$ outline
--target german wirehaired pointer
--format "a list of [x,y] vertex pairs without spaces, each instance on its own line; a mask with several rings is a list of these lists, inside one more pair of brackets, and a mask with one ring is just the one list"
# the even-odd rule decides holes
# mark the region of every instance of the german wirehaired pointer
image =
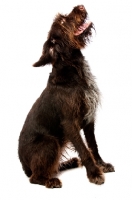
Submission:
[[[85,166],[89,181],[99,185],[104,183],[104,172],[114,172],[114,167],[109,163],[105,163],[99,154],[94,132],[94,124],[98,105],[100,101],[100,93],[89,66],[81,52],[81,49],[85,47],[92,34],[92,30],[94,27],[93,23],[89,21],[87,11],[83,5],[75,6],[69,15],[65,15],[58,14],[55,18],[48,34],[47,40],[44,44],[42,54],[40,58],[33,66],[36,67],[43,66],[47,64],[52,64],[52,71],[50,74],[47,86],[32,107],[26,119],[19,138],[19,143],[18,154],[25,174],[29,177],[31,183],[44,185],[49,188],[58,188],[62,187],[62,183],[56,176],[58,172],[67,169],[78,167],[80,164]],[[73,145],[80,158],[73,158],[61,163],[60,159],[66,147],[69,142]],[[80,130],[83,129],[87,144],[84,143],[80,135]]]

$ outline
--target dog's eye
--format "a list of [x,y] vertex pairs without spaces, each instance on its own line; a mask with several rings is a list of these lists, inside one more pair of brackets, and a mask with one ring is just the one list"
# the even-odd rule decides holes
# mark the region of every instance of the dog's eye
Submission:
[[61,21],[61,25],[62,23],[63,25],[66,20],[63,18]]

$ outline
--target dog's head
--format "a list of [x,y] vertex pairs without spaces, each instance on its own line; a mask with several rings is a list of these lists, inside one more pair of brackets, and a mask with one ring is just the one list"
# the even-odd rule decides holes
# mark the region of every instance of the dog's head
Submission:
[[32,66],[37,67],[38,67],[49,63],[54,64],[58,59],[63,61],[64,60],[70,60],[73,50],[77,49],[81,49],[85,47],[88,41],[89,41],[92,34],[92,28],[94,28],[93,23],[88,20],[88,15],[86,10],[84,6],[83,5],[79,5],[79,6],[74,7],[72,11],[69,15],[64,15],[58,14],[55,18],[48,35],[47,41],[44,43],[42,55],[38,61]]

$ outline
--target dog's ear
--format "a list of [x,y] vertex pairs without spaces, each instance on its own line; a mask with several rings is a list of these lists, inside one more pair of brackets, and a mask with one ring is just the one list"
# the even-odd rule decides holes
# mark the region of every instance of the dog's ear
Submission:
[[47,55],[43,54],[45,55],[42,54],[42,55],[38,61],[33,64],[33,67],[38,67],[43,66],[50,63],[50,59]]
[[39,60],[32,65],[35,67],[37,67],[44,66],[44,65],[52,63],[52,60],[50,52],[51,46],[50,48],[48,40],[44,43],[43,48],[42,54]]

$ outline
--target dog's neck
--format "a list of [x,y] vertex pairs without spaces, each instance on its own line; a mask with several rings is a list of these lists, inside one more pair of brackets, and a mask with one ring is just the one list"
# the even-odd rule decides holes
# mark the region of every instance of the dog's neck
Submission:
[[82,81],[86,83],[84,73],[84,57],[79,49],[73,49],[70,54],[69,54],[67,58],[62,58],[58,60],[53,64],[52,71],[49,78],[49,83],[56,85],[65,85],[70,83],[70,85],[72,84],[73,86],[77,84],[80,79],[82,85]]
[[79,50],[81,49],[70,49],[69,48],[68,53],[64,53],[66,52],[60,54],[59,59],[55,60],[57,61],[52,64],[53,68],[56,68],[54,69],[59,70],[65,67],[67,68],[68,67],[72,67],[70,68],[74,67],[77,68],[78,66],[83,65],[84,60],[84,56],[83,56],[81,51]]

